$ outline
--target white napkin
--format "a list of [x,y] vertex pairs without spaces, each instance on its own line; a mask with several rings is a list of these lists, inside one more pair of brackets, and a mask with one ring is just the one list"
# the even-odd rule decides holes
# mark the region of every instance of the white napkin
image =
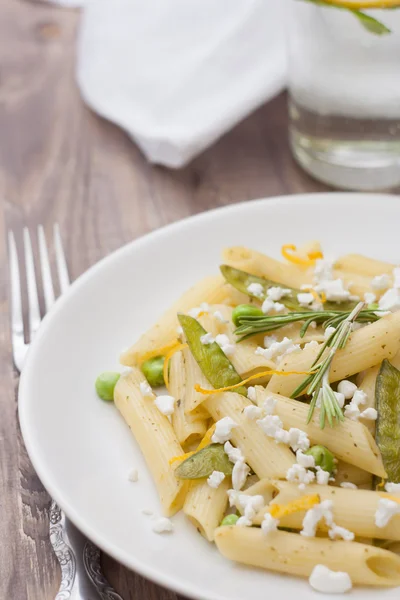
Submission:
[[81,26],[78,55],[77,78],[84,99],[94,110],[123,127],[133,138],[150,162],[180,168],[261,104],[281,91],[286,80],[286,60],[282,0],[93,0],[86,5]]

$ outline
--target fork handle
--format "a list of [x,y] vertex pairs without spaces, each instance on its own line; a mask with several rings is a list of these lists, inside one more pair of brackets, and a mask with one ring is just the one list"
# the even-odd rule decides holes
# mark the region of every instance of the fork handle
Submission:
[[61,584],[55,600],[103,600],[123,600],[121,596],[113,589],[102,573],[100,559],[100,550],[90,542],[85,537],[66,517],[57,504],[53,500],[50,510],[50,540],[61,568]]

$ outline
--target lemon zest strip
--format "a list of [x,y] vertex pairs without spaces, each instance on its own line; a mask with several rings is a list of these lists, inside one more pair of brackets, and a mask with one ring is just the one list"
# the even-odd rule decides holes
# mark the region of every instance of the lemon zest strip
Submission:
[[163,375],[165,384],[167,388],[168,390],[169,388],[169,373],[168,369],[170,360],[175,353],[189,346],[185,343],[177,343],[165,356],[165,358],[163,368]]
[[141,365],[148,360],[155,357],[160,356],[164,356],[174,348],[181,343],[177,339],[165,345],[154,350],[152,350],[147,352],[140,357],[138,361],[140,366]]
[[279,519],[285,516],[287,516],[301,511],[308,510],[315,505],[320,503],[320,496],[317,494],[302,497],[286,504],[272,504],[269,508],[269,512],[273,518]]
[[315,372],[311,371],[289,371],[267,370],[252,375],[240,382],[236,384],[229,386],[216,389],[208,389],[202,388],[199,384],[195,384],[194,388],[198,392],[202,394],[208,395],[215,394],[234,389],[240,387],[253,380],[268,375],[280,375],[284,376],[295,375],[309,375]]
[[313,266],[317,259],[323,258],[323,254],[319,251],[311,252],[307,255],[309,258],[303,258],[300,256],[295,254],[297,251],[297,247],[292,244],[286,244],[282,246],[281,251],[282,254],[285,259],[294,264],[302,266]]

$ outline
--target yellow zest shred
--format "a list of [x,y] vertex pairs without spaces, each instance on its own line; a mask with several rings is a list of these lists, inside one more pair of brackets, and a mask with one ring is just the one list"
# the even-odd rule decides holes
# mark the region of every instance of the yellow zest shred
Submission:
[[[211,439],[215,431],[216,424],[213,424],[207,431],[197,447],[196,452],[206,447],[211,443]],[[194,454],[195,454],[195,450],[182,455],[173,457],[169,460],[169,464],[172,464],[176,462],[185,460]]]
[[400,504],[400,496],[397,496],[385,493],[380,493],[379,496],[383,498],[388,499],[397,503]]
[[385,487],[385,479],[381,478],[381,479],[380,483],[376,485],[376,490],[377,490],[381,489]]
[[168,370],[170,360],[175,353],[183,349],[188,347],[188,345],[187,344],[178,342],[175,346],[170,349],[165,356],[163,368],[163,373],[165,385],[166,385],[167,389],[169,388],[169,368]]
[[327,301],[326,294],[323,292],[319,293],[310,286],[311,287],[304,288],[304,291],[311,293],[315,299],[318,303],[323,304]]
[[252,375],[238,383],[233,385],[216,389],[208,389],[202,388],[199,384],[195,384],[194,388],[198,392],[202,394],[208,395],[215,394],[231,390],[242,386],[255,379],[268,375],[280,375],[284,376],[295,375],[309,375],[313,373],[312,371],[289,371],[267,370]]
[[164,356],[178,345],[181,343],[177,340],[175,340],[166,345],[156,349],[148,352],[142,355],[139,359],[139,365],[141,365],[148,360],[155,357],[160,356]]
[[285,259],[294,264],[301,266],[313,266],[317,259],[323,258],[323,254],[319,251],[311,252],[307,255],[309,258],[303,258],[295,253],[297,252],[297,247],[292,244],[286,244],[282,246],[281,251],[282,254]]
[[301,497],[297,499],[286,504],[276,504],[270,505],[269,512],[273,518],[279,519],[297,512],[311,509],[315,505],[320,503],[320,497],[318,494]]

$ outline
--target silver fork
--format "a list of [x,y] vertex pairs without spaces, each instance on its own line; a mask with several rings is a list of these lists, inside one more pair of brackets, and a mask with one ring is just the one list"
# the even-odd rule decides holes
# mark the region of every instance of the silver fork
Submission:
[[[61,584],[55,600],[122,600],[121,596],[114,590],[102,574],[100,558],[100,550],[85,538],[66,517],[56,503],[52,501],[50,509],[50,540],[61,568]],[[9,260],[11,291],[11,314],[13,358],[16,369],[21,372],[30,344],[25,342],[24,335],[21,282],[17,249],[13,232],[9,231]],[[23,234],[29,315],[29,338],[31,342],[40,325],[41,320],[38,291],[34,265],[34,257],[29,229],[24,228]],[[39,255],[43,287],[43,294],[46,312],[50,310],[55,301],[55,296],[47,246],[43,226],[38,226],[38,235]],[[58,225],[54,224],[54,246],[59,283],[61,293],[65,292],[69,285],[69,276]]]

